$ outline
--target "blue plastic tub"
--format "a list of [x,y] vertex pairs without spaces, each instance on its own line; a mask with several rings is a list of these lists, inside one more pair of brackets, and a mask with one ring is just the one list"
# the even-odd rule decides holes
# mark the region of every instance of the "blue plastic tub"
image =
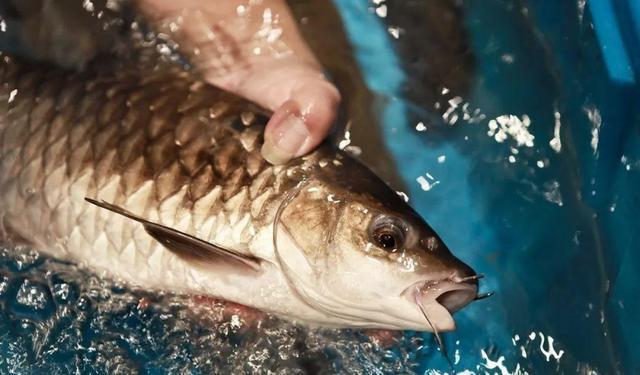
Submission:
[[[441,105],[449,106],[436,137],[408,115],[414,109],[400,94],[401,87],[412,84],[412,78],[403,72],[394,41],[382,12],[374,11],[385,2],[336,2],[370,88],[389,99],[383,111],[385,140],[409,189],[412,202],[459,256],[487,275],[486,288],[497,292],[493,299],[480,302],[458,314],[459,330],[447,337],[448,350],[455,353],[456,370],[541,373],[586,371],[635,373],[640,370],[640,236],[640,222],[636,216],[640,206],[640,139],[638,85],[640,74],[640,2],[598,0],[581,2],[487,0],[463,2],[464,19],[477,65],[470,91],[452,102],[444,95]],[[424,362],[423,369],[448,367],[441,356]],[[483,118],[479,121],[465,120],[463,115],[478,108]]]

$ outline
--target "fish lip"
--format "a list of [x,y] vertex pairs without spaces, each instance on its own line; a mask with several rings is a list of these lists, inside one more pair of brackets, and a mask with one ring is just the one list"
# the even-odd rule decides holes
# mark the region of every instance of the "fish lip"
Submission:
[[474,284],[465,282],[457,283],[445,282],[447,283],[439,283],[433,292],[430,289],[427,295],[431,294],[435,295],[437,293],[435,300],[447,309],[452,314],[459,310],[473,301],[477,296],[478,290],[478,286]]
[[439,297],[446,293],[457,290],[469,293],[473,298],[468,299],[470,303],[478,294],[478,277],[472,278],[448,278],[436,280],[425,280],[416,282],[405,289],[401,292],[402,297],[410,294],[419,293],[426,297],[434,297],[433,299],[437,301]]
[[453,319],[452,314],[471,302],[477,297],[478,289],[477,277],[471,278],[448,278],[436,280],[425,280],[414,283],[404,290],[401,295],[411,300],[422,313],[430,316],[424,318],[432,320],[427,322],[434,330],[443,331],[450,331],[455,329],[455,322]]

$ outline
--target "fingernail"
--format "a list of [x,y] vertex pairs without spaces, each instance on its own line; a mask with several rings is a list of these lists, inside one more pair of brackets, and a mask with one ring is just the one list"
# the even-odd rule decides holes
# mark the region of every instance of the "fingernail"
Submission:
[[283,164],[294,158],[309,136],[309,132],[304,122],[298,117],[292,114],[288,114],[269,134],[265,136],[265,142],[261,149],[262,156],[272,164]]

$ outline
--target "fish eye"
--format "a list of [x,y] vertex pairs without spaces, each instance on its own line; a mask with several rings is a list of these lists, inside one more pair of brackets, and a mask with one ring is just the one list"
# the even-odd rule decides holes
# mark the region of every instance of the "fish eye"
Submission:
[[403,246],[405,238],[405,231],[404,227],[397,219],[385,216],[380,216],[374,219],[370,228],[370,239],[372,243],[388,252],[394,252]]

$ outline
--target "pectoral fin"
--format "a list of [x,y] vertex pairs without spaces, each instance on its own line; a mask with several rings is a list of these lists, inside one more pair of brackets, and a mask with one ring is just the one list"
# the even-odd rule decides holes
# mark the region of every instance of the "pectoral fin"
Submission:
[[251,271],[258,272],[260,269],[260,260],[257,258],[229,250],[202,240],[190,235],[165,226],[160,224],[154,223],[140,217],[122,208],[103,201],[99,201],[89,198],[85,198],[86,201],[100,207],[116,213],[143,224],[145,230],[150,235],[167,249],[185,260],[202,265],[220,265],[221,263],[242,268],[246,271]]

